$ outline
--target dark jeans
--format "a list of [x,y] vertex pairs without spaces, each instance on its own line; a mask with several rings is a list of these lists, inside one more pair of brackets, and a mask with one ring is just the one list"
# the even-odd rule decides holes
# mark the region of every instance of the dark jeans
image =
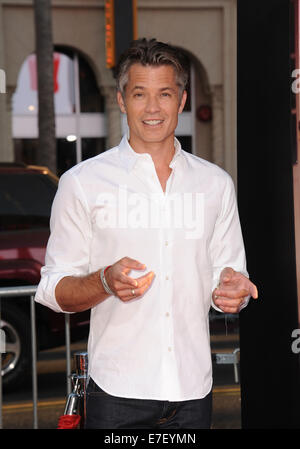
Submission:
[[175,402],[151,400],[125,398],[109,395],[97,386],[94,381],[90,378],[87,389],[86,418],[85,428],[90,429],[195,429],[209,429],[211,424],[212,400],[212,395],[211,391],[204,399]]

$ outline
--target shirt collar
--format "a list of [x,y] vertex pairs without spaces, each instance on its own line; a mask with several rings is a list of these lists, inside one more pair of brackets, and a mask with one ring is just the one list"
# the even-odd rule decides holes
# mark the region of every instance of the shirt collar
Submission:
[[[133,150],[128,141],[127,135],[124,135],[119,145],[119,152],[121,160],[123,164],[128,172],[132,170],[136,163],[140,160],[152,160],[150,153],[138,153]],[[184,157],[182,149],[179,141],[175,136],[174,140],[174,144],[175,152],[173,157],[169,165],[170,168],[174,168],[178,161],[184,161]]]

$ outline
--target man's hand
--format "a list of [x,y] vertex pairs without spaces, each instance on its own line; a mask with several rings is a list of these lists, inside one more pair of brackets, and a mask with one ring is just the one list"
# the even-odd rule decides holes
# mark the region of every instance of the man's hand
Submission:
[[219,285],[213,292],[212,297],[214,302],[216,306],[226,313],[237,313],[239,312],[244,301],[244,298],[250,295],[255,299],[259,298],[258,297],[258,292],[256,287],[247,277],[231,268],[227,267],[222,271],[220,277],[220,281]]
[[128,257],[124,257],[107,269],[105,273],[105,278],[110,288],[115,294],[120,299],[125,302],[134,299],[143,295],[150,286],[154,277],[154,273],[152,271],[136,279],[128,276],[128,274],[132,269],[137,270],[145,270],[145,265],[136,260],[132,259]]

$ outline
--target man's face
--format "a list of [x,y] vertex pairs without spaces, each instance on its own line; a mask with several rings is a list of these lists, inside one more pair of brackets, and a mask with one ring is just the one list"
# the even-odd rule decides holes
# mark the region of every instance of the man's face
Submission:
[[169,141],[173,145],[174,134],[178,121],[178,114],[182,112],[186,99],[186,91],[181,97],[179,88],[176,82],[175,73],[173,67],[168,65],[156,66],[143,66],[140,64],[133,64],[130,68],[128,74],[128,82],[125,88],[124,99],[119,91],[118,94],[118,101],[121,111],[127,114],[127,120],[130,131],[130,142],[132,146],[143,146],[153,143],[161,143]]

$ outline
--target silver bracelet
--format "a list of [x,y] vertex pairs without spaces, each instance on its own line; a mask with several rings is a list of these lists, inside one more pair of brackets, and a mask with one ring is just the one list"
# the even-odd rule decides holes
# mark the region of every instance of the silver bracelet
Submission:
[[107,293],[111,295],[115,295],[114,293],[109,287],[105,278],[104,272],[107,267],[105,267],[100,270],[100,278],[103,286],[106,292]]

